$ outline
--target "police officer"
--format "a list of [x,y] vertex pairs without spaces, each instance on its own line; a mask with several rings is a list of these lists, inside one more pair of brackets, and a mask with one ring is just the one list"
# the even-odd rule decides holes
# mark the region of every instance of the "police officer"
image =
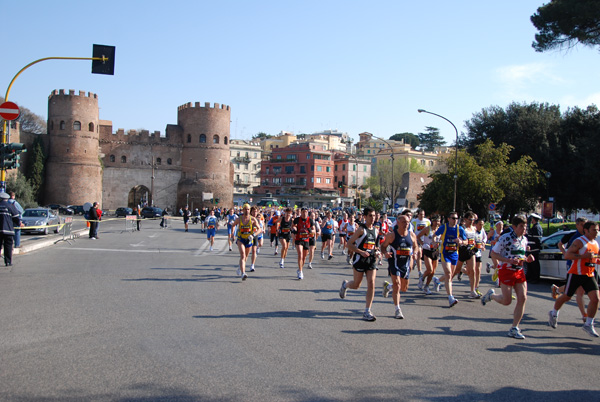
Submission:
[[15,232],[14,231],[15,226],[20,227],[20,223],[19,212],[14,205],[8,201],[10,199],[10,195],[3,191],[0,194],[0,241],[4,248],[4,260],[6,266],[12,266],[12,256]]

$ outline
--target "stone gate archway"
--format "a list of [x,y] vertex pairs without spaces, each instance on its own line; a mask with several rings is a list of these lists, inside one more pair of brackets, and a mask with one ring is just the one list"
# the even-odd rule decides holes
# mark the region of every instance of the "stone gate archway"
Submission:
[[129,193],[128,198],[128,208],[132,208],[139,205],[141,206],[148,205],[149,200],[150,196],[150,191],[147,187],[142,185],[139,185],[132,188]]

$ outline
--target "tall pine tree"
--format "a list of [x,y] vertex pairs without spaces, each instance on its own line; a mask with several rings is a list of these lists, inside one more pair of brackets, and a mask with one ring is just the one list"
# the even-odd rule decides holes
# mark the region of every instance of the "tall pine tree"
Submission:
[[418,137],[420,142],[420,147],[428,152],[433,152],[436,147],[444,146],[446,142],[442,136],[441,136],[438,128],[429,126],[425,126],[425,133],[418,133]]

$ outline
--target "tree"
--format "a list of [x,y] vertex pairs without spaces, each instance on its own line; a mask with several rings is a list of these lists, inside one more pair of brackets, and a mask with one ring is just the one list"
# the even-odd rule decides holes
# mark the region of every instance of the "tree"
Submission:
[[424,133],[419,133],[418,137],[420,144],[421,149],[423,149],[428,152],[433,152],[436,147],[444,146],[446,142],[442,136],[441,136],[438,128],[429,126],[426,126]]
[[258,133],[252,137],[253,140],[256,139],[260,140],[270,138],[274,137],[272,136],[274,135],[270,135],[263,132],[260,132]]
[[[21,126],[21,131],[26,132],[38,134],[47,134],[47,128],[45,119],[38,115],[32,112],[27,108],[19,105],[20,115],[17,120]],[[4,98],[0,96],[0,103],[4,102]]]
[[553,0],[538,8],[536,13],[531,16],[531,21],[538,31],[532,46],[538,53],[554,49],[572,48],[578,44],[592,47],[600,45],[600,2],[596,0]]
[[7,180],[6,185],[7,192],[14,191],[16,200],[18,200],[20,204],[24,209],[38,206],[34,196],[33,189],[30,184],[23,175],[17,174],[16,176],[12,176]]
[[393,172],[393,186],[392,184],[392,170],[391,159],[382,159],[378,160],[375,175],[366,181],[373,195],[382,199],[387,197],[391,200],[397,199],[400,193],[402,182],[402,177],[405,172],[426,173],[426,169],[413,158],[405,159],[394,160]]
[[41,137],[37,136],[34,141],[28,156],[28,161],[26,169],[26,176],[32,188],[35,199],[39,201],[44,180],[46,155],[44,149]]
[[388,139],[390,140],[399,141],[403,141],[405,142],[403,143],[410,144],[412,149],[414,149],[420,145],[419,137],[412,133],[404,132],[406,133],[398,133],[393,135]]

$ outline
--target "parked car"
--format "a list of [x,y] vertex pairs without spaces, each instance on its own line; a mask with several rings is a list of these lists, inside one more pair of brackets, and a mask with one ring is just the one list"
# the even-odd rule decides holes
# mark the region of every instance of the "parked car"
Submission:
[[164,211],[160,208],[156,207],[144,207],[141,212],[141,216],[144,218],[155,218],[162,217],[162,212]]
[[[47,226],[60,224],[60,219],[53,209],[46,208],[27,208],[22,215],[22,220],[25,226],[22,230],[22,233],[42,233],[48,235],[50,228]],[[55,233],[59,233],[59,227],[55,225],[52,229]],[[26,227],[32,227],[34,226],[38,228],[29,229]]]
[[84,215],[85,213],[85,212],[82,205],[70,205],[66,207],[74,211],[74,214],[80,215]]
[[72,215],[74,214],[74,210],[68,207],[58,204],[51,204],[46,206],[46,208],[47,208],[58,211],[59,214],[68,215]]
[[[541,244],[541,249],[539,257],[540,269],[540,276],[555,278],[564,280],[566,278],[567,268],[567,262],[558,247],[558,244],[563,237],[568,234],[573,234],[576,230],[569,230],[565,231],[560,231],[543,238]],[[595,239],[600,243],[600,235]],[[525,269],[527,269],[527,264],[525,264]]]
[[120,207],[116,209],[115,213],[116,217],[125,217],[128,215],[133,215],[133,211],[131,208],[125,207]]

